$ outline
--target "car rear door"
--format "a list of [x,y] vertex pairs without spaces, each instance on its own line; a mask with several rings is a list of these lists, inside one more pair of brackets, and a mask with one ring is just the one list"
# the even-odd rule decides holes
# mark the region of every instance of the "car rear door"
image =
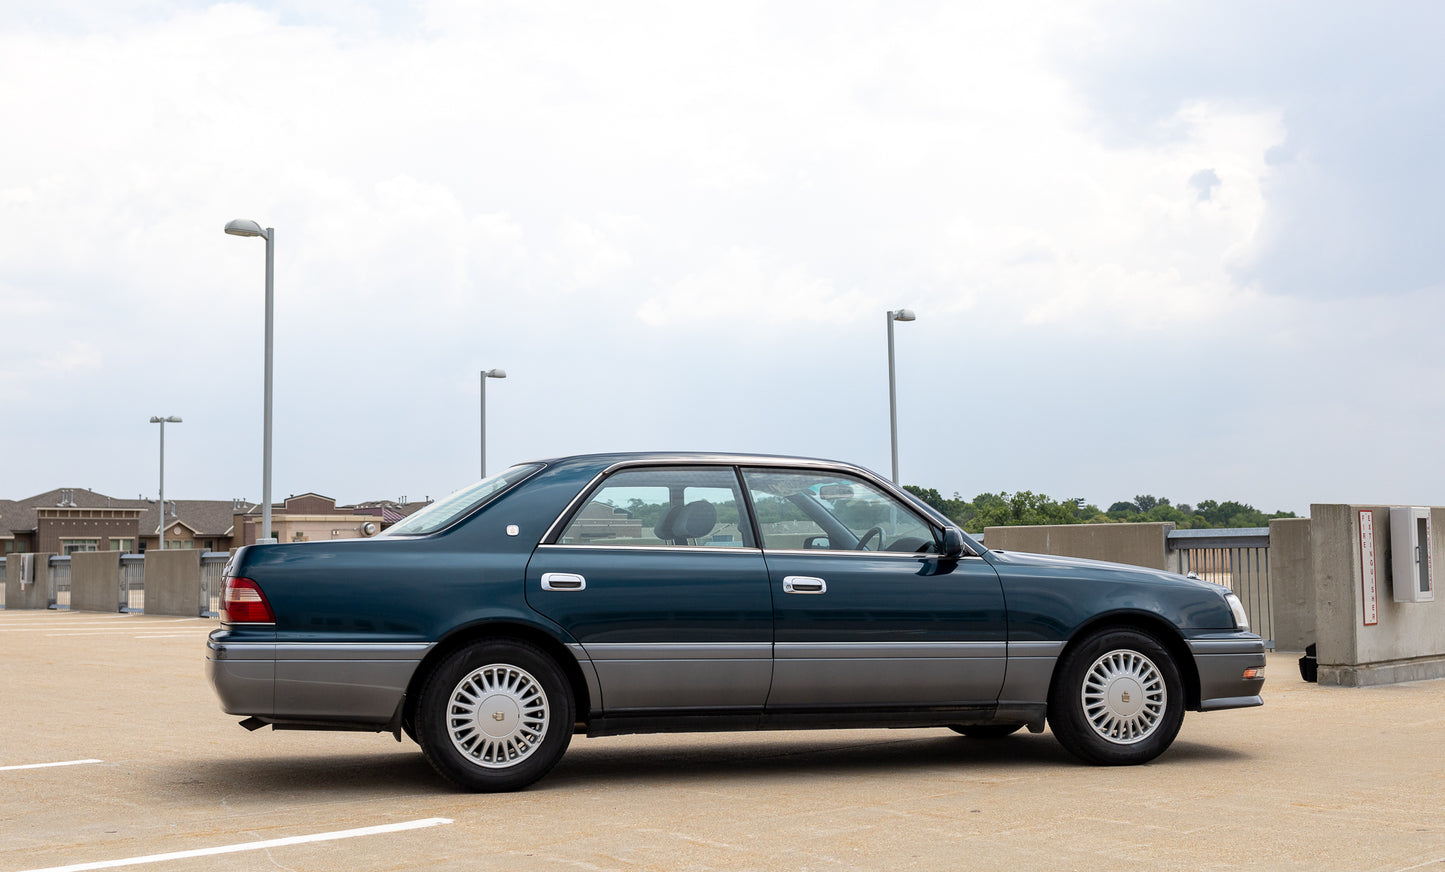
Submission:
[[532,608],[565,628],[580,644],[595,667],[601,691],[600,707],[610,714],[651,711],[708,710],[737,713],[763,709],[771,681],[772,601],[766,566],[743,515],[744,505],[736,472],[731,466],[630,467],[613,472],[593,489],[536,550],[528,566],[525,592]]

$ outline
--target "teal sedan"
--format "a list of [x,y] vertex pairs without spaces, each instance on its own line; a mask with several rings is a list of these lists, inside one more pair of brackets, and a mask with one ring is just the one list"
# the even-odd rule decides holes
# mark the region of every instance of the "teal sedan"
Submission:
[[1265,651],[1236,596],[1222,586],[1131,566],[988,550],[932,509],[865,468],[808,458],[692,453],[633,453],[566,457],[521,464],[451,495],[369,539],[245,546],[228,563],[221,626],[208,637],[207,672],[224,708],[248,728],[384,731],[413,738],[439,774],[466,790],[505,791],[533,784],[559,761],[575,732],[593,736],[648,732],[870,727],[947,728],[981,741],[1049,727],[1063,747],[1089,764],[1140,764],[1163,754],[1179,731],[1184,712],[1260,706]]

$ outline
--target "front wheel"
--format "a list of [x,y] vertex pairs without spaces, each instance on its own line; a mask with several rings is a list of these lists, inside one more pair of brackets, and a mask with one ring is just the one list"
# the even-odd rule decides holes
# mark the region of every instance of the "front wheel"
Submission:
[[1169,748],[1181,727],[1185,700],[1179,671],[1165,647],[1155,638],[1139,631],[1119,629],[1093,635],[1066,655],[1049,697],[1048,721],[1063,748],[1086,762],[1102,765],[1130,765],[1148,762]]
[[531,643],[507,640],[490,640],[472,644],[449,655],[433,671],[424,684],[415,717],[415,729],[425,757],[440,774],[462,788],[484,793],[522,789],[540,779],[556,764],[569,744],[574,722],[573,702],[564,674],[552,658]]

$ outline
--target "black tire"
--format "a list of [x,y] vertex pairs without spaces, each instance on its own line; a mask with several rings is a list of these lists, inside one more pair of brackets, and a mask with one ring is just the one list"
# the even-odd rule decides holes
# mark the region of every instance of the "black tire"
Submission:
[[482,793],[519,790],[541,779],[559,760],[569,744],[575,720],[573,700],[565,675],[552,658],[538,647],[522,641],[490,640],[472,644],[449,655],[435,667],[424,683],[415,714],[415,732],[427,761],[444,777],[461,788]]
[[1023,724],[983,724],[979,725],[953,725],[948,728],[971,739],[996,740],[1004,738],[1011,735],[1022,728]]
[[1154,637],[1136,630],[1114,629],[1093,635],[1066,653],[1049,696],[1048,721],[1056,737],[1066,750],[1088,763],[1100,765],[1137,765],[1158,757],[1173,743],[1182,723],[1185,699],[1180,673],[1167,649]]

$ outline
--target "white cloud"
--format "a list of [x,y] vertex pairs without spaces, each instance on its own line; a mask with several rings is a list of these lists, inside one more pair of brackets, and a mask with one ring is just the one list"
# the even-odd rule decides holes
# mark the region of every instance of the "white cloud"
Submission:
[[[228,218],[248,217],[277,228],[278,355],[290,369],[279,392],[294,454],[278,456],[278,474],[320,477],[282,487],[342,494],[360,474],[384,491],[445,490],[469,464],[475,367],[502,366],[514,374],[496,394],[500,420],[546,418],[564,396],[569,421],[608,419],[616,434],[652,435],[615,415],[619,393],[646,398],[645,364],[657,344],[682,343],[722,359],[733,341],[767,350],[728,360],[726,385],[762,383],[783,370],[824,390],[828,354],[850,371],[848,396],[868,396],[884,310],[905,304],[921,313],[899,350],[919,373],[959,372],[1016,396],[1036,390],[1049,361],[1076,372],[1080,353],[1190,339],[1239,354],[1310,322],[1308,308],[1263,298],[1255,265],[1279,233],[1280,153],[1291,152],[1291,185],[1313,166],[1323,186],[1338,169],[1300,142],[1297,106],[1264,94],[1250,100],[1172,87],[1168,72],[1126,80],[1141,112],[1126,131],[1081,66],[1143,44],[1111,4],[521,2],[292,0],[270,4],[26,2],[31,13],[0,22],[0,82],[0,116],[10,122],[0,177],[0,312],[28,344],[0,346],[0,367],[41,397],[103,391],[182,412],[199,440],[206,415],[252,414],[263,243],[223,236]],[[522,459],[538,449],[587,450],[592,429],[558,423],[547,431],[498,428],[496,457]],[[692,397],[635,414],[665,443],[708,440]],[[306,440],[327,428],[371,434],[398,457],[357,467]],[[965,476],[948,420],[928,419],[937,434],[913,443],[943,475]],[[104,361],[105,388],[34,362],[43,348],[76,349],[75,366]],[[875,465],[886,458],[886,429],[859,427],[842,446]],[[814,415],[788,433],[795,451],[839,439]],[[1038,372],[981,357],[1026,348],[1039,355]],[[78,453],[38,461],[43,474],[21,490],[41,490]],[[237,492],[225,470],[206,470],[197,491]],[[229,430],[209,438],[223,454],[249,451]],[[804,392],[785,384],[775,400],[785,419]],[[38,447],[11,433],[0,452],[33,456]],[[826,333],[807,347],[768,339]],[[138,489],[116,463],[117,494]],[[1212,171],[1208,199],[1190,179]],[[419,436],[416,420],[436,423],[438,435]],[[1240,323],[1264,324],[1242,340]]]
[[856,291],[839,291],[829,280],[814,276],[796,266],[777,267],[767,263],[758,252],[734,247],[713,269],[684,276],[661,294],[648,299],[637,309],[637,316],[647,325],[655,327],[692,323],[745,324],[773,323],[783,325],[851,322],[865,313],[865,296]]

